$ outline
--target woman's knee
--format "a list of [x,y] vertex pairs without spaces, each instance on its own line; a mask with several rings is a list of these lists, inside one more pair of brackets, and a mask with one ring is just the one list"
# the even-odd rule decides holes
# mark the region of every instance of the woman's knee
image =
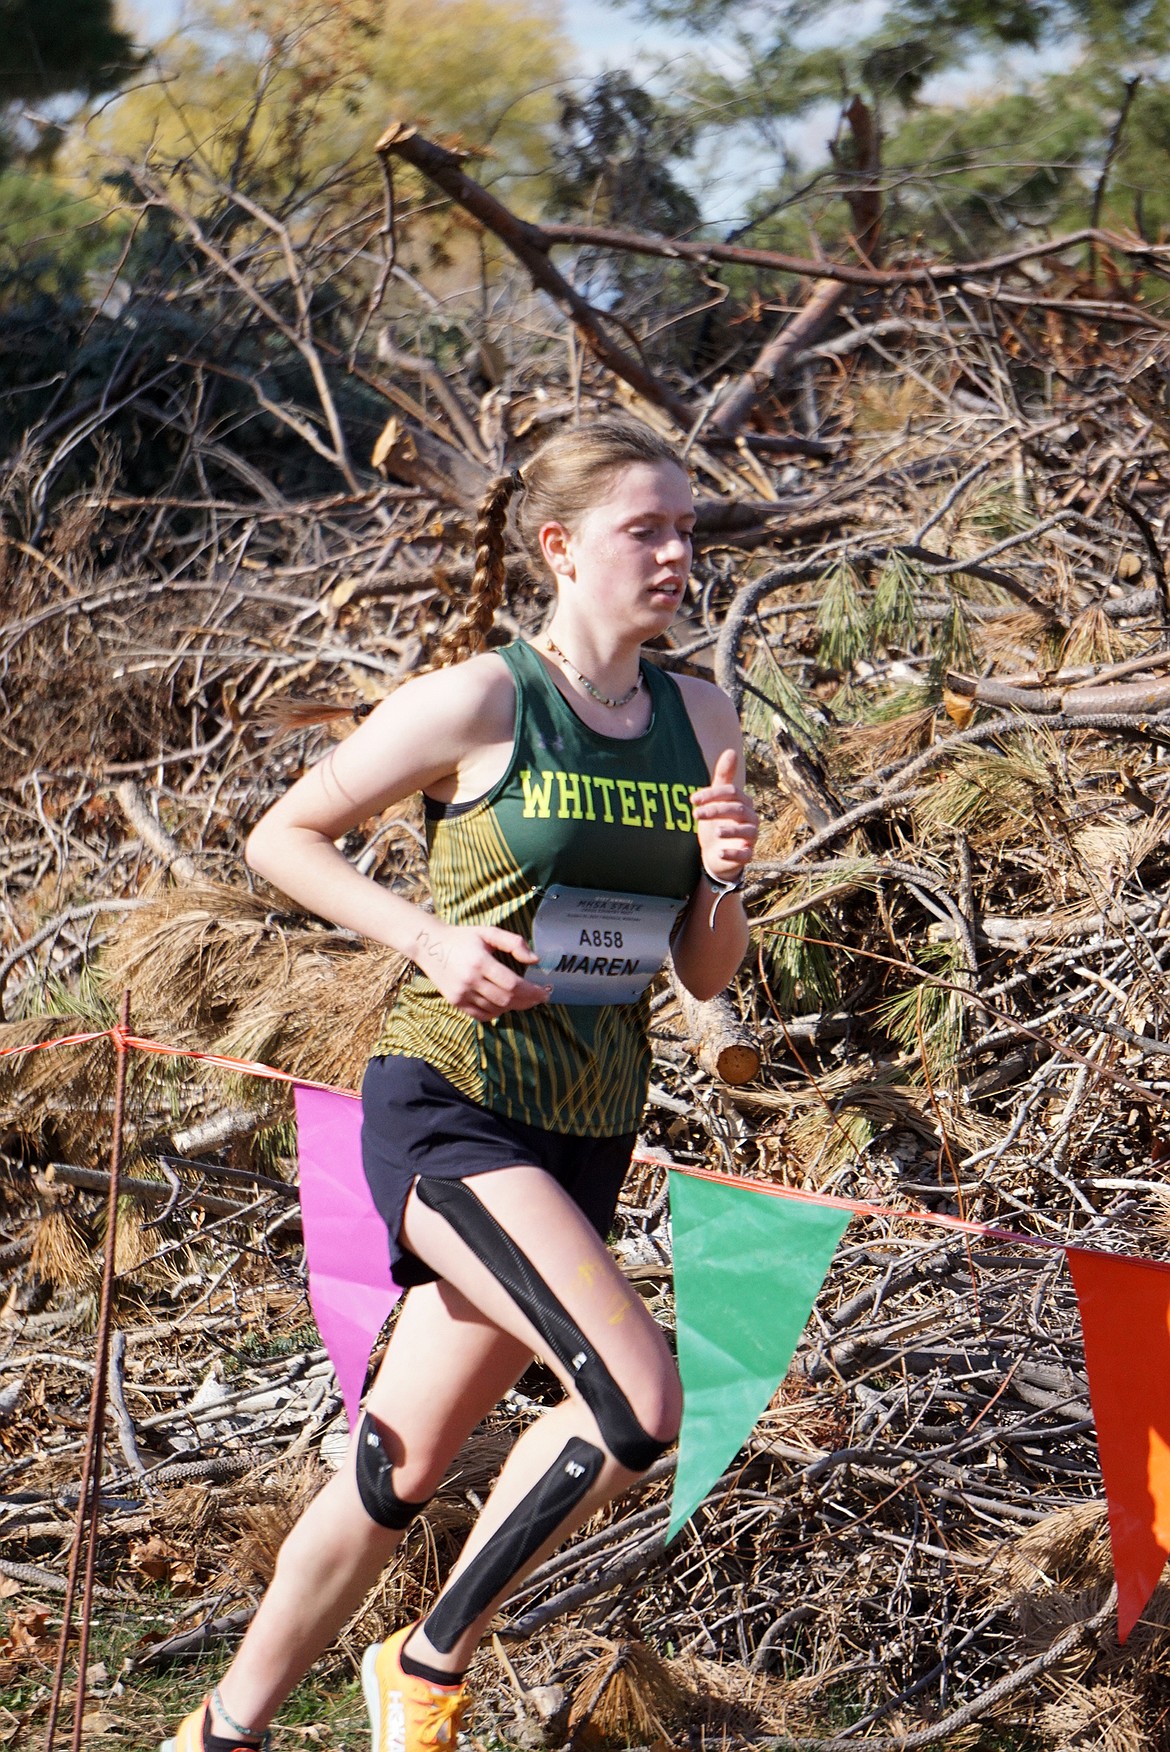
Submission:
[[592,1415],[605,1449],[626,1470],[637,1473],[645,1472],[676,1439],[681,1421],[682,1395],[677,1369],[663,1346],[664,1356],[642,1372],[619,1379],[603,1366],[582,1372],[576,1384],[578,1392]]
[[629,1378],[631,1382],[630,1396],[640,1423],[650,1436],[664,1448],[673,1443],[679,1432],[683,1406],[683,1392],[676,1360],[658,1323],[648,1322],[643,1342],[637,1348]]
[[405,1445],[392,1428],[367,1412],[359,1426],[352,1452],[354,1477],[362,1506],[371,1521],[383,1528],[402,1531],[427,1504],[440,1482],[446,1467],[445,1458]]
[[649,1436],[664,1448],[669,1447],[677,1438],[681,1422],[683,1403],[681,1380],[673,1360],[668,1357],[659,1367],[640,1391],[635,1407],[638,1420]]

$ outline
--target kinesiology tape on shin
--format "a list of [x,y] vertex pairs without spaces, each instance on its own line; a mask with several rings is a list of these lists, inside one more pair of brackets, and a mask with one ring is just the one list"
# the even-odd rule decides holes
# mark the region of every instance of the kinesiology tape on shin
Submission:
[[462,1634],[480,1617],[582,1501],[598,1477],[605,1460],[600,1449],[579,1438],[571,1438],[556,1461],[444,1591],[421,1627],[431,1645],[442,1653],[450,1652]]
[[514,1240],[463,1181],[419,1178],[415,1193],[427,1207],[440,1212],[527,1316],[556,1359],[572,1374],[582,1398],[592,1413],[604,1441],[618,1463],[630,1471],[643,1472],[671,1445],[654,1439],[641,1427],[629,1402],[599,1355]]
[[392,1484],[392,1465],[385,1451],[379,1432],[369,1415],[365,1414],[359,1429],[356,1457],[356,1481],[363,1508],[376,1524],[392,1530],[402,1530],[426,1505],[429,1498],[421,1502],[407,1502],[397,1497]]

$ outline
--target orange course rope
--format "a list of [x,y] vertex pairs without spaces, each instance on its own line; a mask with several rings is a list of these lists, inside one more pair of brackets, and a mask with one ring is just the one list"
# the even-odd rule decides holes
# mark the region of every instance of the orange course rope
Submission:
[[[1017,1243],[1064,1252],[1069,1243],[978,1223],[971,1220],[928,1211],[890,1207],[859,1200],[852,1200],[810,1190],[779,1186],[747,1176],[740,1177],[692,1166],[669,1163],[674,1172],[746,1189],[769,1196],[791,1199],[877,1218],[918,1222],[1011,1243]],[[1164,1268],[1170,1270],[1170,1262]]]
[[[127,1033],[124,1037],[125,1045],[145,1052],[180,1058],[186,1058],[265,1079],[313,1089],[354,1099],[358,1098],[357,1091],[340,1088],[280,1070],[258,1061],[249,1061],[225,1055],[178,1047]],[[109,1031],[112,1038],[118,1033],[116,1028]]]
[[[855,1215],[924,1224],[1007,1243],[1063,1251],[1076,1244],[1005,1229],[946,1214],[912,1209],[902,1209],[813,1191],[777,1185],[748,1176],[739,1176],[679,1163],[659,1154],[635,1151],[631,1160],[767,1196],[797,1200],[850,1212]],[[72,1035],[0,1050],[0,1058],[60,1046],[85,1044],[108,1037],[118,1051],[133,1050],[196,1061],[267,1080],[305,1087],[351,1099],[359,1099],[357,1092],[301,1077],[257,1061],[181,1047],[133,1034],[117,1022],[108,1029]],[[1142,1264],[1170,1272],[1170,1262],[1141,1258]],[[1076,1249],[1080,1252],[1093,1253],[1101,1257],[1139,1257],[1113,1254],[1101,1249]]]
[[47,1040],[0,1049],[0,1059],[59,1046],[84,1044],[105,1038],[113,1038],[117,1030],[109,1029],[63,1036]]

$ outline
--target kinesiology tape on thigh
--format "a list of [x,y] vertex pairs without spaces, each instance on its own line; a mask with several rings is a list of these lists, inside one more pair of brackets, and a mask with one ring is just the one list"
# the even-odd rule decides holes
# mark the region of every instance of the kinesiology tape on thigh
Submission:
[[392,1484],[392,1464],[387,1456],[379,1433],[368,1413],[363,1416],[359,1430],[356,1454],[356,1481],[363,1508],[376,1524],[392,1530],[403,1530],[426,1505],[430,1498],[420,1502],[407,1502],[397,1497]]
[[636,1472],[646,1471],[669,1445],[650,1436],[640,1425],[629,1402],[599,1355],[514,1240],[463,1182],[433,1178],[419,1178],[415,1191],[424,1205],[440,1213],[529,1318],[555,1358],[570,1372],[610,1452],[623,1467]]
[[461,1635],[477,1620],[583,1500],[601,1471],[605,1458],[600,1449],[579,1438],[570,1439],[555,1462],[445,1590],[421,1627],[435,1649],[449,1654]]

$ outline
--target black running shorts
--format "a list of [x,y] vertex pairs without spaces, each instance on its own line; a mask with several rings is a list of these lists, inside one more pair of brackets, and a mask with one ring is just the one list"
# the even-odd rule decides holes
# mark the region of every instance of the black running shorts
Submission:
[[461,1180],[496,1169],[525,1164],[543,1168],[562,1187],[602,1238],[607,1237],[636,1138],[634,1132],[600,1140],[553,1132],[505,1118],[472,1102],[423,1059],[389,1054],[370,1059],[362,1085],[362,1149],[364,1169],[375,1205],[387,1225],[394,1280],[404,1288],[437,1280],[439,1275],[401,1245],[399,1238],[405,1204],[416,1176]]

